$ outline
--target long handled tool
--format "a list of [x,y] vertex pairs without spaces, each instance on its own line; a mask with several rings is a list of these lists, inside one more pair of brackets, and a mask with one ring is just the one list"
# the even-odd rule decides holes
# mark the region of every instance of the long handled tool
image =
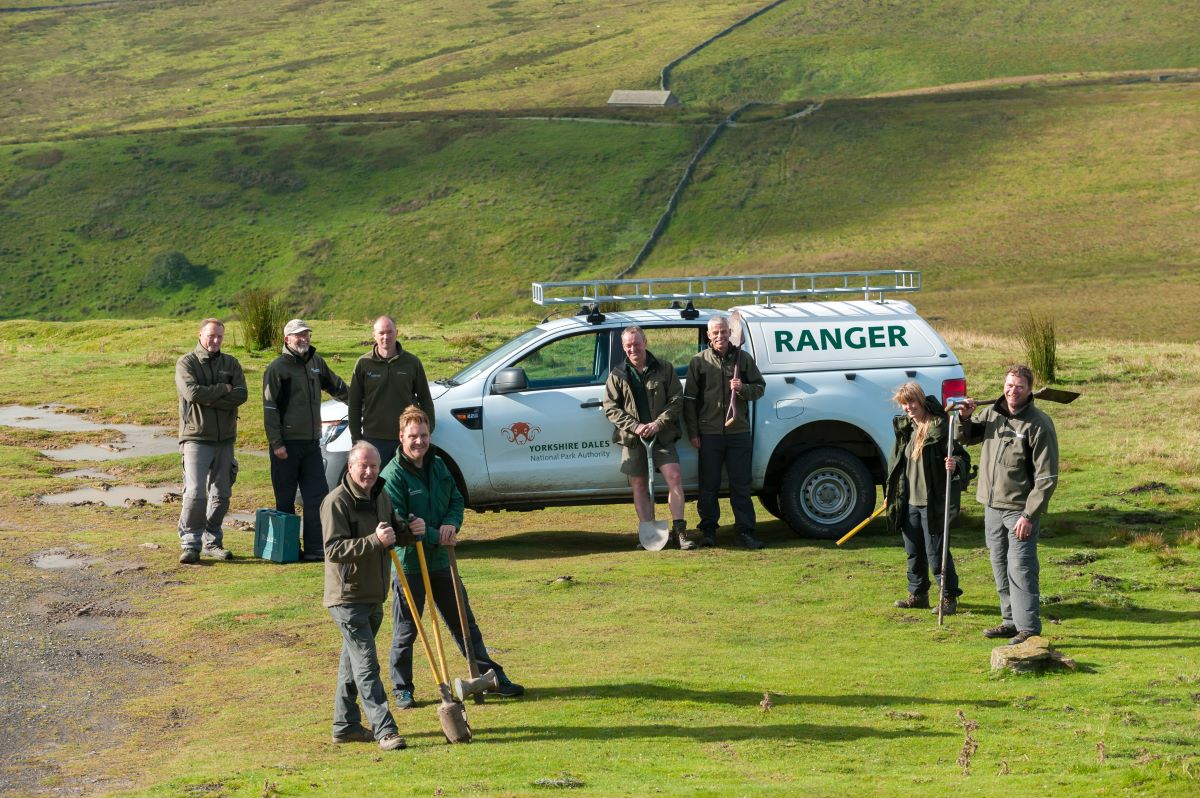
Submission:
[[[734,311],[731,315],[729,321],[730,332],[729,339],[729,345],[738,347],[735,356],[735,363],[732,377],[733,381],[739,379],[740,369],[741,351],[744,340],[744,324],[739,311]],[[737,392],[731,388],[731,396],[725,422],[727,428],[735,422]]]
[[836,542],[836,545],[840,546],[854,536],[873,520],[885,511],[887,507],[886,501],[869,516],[857,525]]
[[654,521],[655,510],[654,477],[655,464],[653,459],[652,448],[655,439],[648,440],[643,437],[641,440],[646,450],[648,470],[648,485],[651,514],[651,521],[639,521],[639,541],[644,549],[650,551],[660,551],[664,549],[669,539],[669,521]]
[[470,682],[460,679],[453,680],[453,692],[458,701],[465,701],[466,695],[471,694],[476,705],[485,703],[483,693],[487,690],[498,689],[498,677],[493,668],[481,677],[475,653],[466,612],[465,590],[458,569],[455,547],[447,547],[454,586],[458,618],[462,631],[463,645],[471,677]]
[[[943,625],[943,613],[947,576],[948,554],[948,545],[950,530],[950,514],[952,482],[954,477],[954,472],[946,471],[946,482],[943,525],[944,523],[941,559],[939,597],[937,610],[938,626]],[[951,455],[953,451],[955,431],[955,424],[958,414],[958,404],[963,400],[957,398],[949,400],[947,407],[948,415],[947,444],[947,456]]]
[[[443,733],[449,742],[470,742],[471,732],[463,705],[451,702],[451,709],[446,709],[448,693],[439,673],[408,582],[398,557],[393,549],[390,553],[404,597],[414,621],[435,681],[442,692],[442,703],[439,707],[438,714]],[[427,587],[426,597],[430,602],[434,601]],[[419,553],[422,545],[418,540],[416,546]]]
[[[441,670],[437,680],[442,700],[438,712],[444,732],[451,743],[460,742],[470,742],[472,735],[466,716],[465,707],[461,702],[454,699],[449,686],[449,675],[436,610],[431,608],[430,622],[434,632],[434,639]],[[428,604],[435,604],[422,541],[418,540],[414,547],[417,553]],[[451,735],[448,729],[453,729],[455,734]]]

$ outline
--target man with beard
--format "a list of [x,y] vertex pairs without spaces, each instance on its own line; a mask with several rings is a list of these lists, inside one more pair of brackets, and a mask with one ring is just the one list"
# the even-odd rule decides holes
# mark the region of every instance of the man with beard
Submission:
[[278,512],[295,513],[295,496],[298,486],[304,506],[301,560],[323,561],[321,524],[318,510],[328,491],[319,443],[321,427],[320,403],[322,390],[344,402],[348,396],[347,386],[326,364],[311,345],[311,328],[301,319],[292,319],[285,325],[283,351],[266,369],[263,376],[264,423],[270,451],[271,478]]

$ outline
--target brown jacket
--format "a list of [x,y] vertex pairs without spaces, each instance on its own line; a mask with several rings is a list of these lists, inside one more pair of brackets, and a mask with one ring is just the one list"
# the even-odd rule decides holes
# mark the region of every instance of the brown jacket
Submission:
[[[656,437],[660,444],[669,444],[680,437],[679,418],[682,411],[682,386],[671,363],[657,359],[647,350],[644,383],[649,411],[653,421],[658,423],[659,431]],[[603,406],[606,417],[615,425],[612,441],[626,447],[640,445],[640,439],[633,431],[641,422],[637,415],[637,408],[629,371],[631,364],[626,360],[611,371],[606,384]]]
[[387,548],[383,547],[375,533],[379,522],[388,521],[399,533],[390,498],[383,489],[383,480],[378,480],[368,497],[346,473],[338,486],[326,496],[319,510],[324,539],[325,569],[323,606],[328,607],[349,604],[384,604],[389,591],[392,563]]

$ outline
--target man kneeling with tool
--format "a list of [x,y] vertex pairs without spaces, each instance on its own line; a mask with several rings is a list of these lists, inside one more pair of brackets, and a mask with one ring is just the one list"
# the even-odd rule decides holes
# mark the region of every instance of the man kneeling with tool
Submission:
[[[362,440],[350,450],[347,471],[338,486],[321,502],[320,515],[324,538],[325,570],[324,604],[338,625],[343,641],[335,700],[332,739],[336,743],[377,741],[382,750],[398,750],[407,746],[388,707],[374,640],[381,625],[391,569],[390,549],[398,542],[392,504],[379,479],[380,457],[376,447]],[[356,697],[361,699],[372,728],[363,727]],[[402,529],[401,542],[412,537]]]
[[[455,584],[448,549],[456,545],[458,531],[463,521],[464,501],[448,468],[441,458],[430,452],[430,427],[428,417],[420,408],[409,406],[399,418],[400,451],[384,470],[381,480],[398,516],[409,519],[409,529],[419,543],[405,547],[401,560],[416,606],[410,609],[404,598],[398,579],[393,579],[393,637],[391,655],[391,670],[398,708],[405,709],[415,706],[413,694],[413,644],[417,633],[412,613],[422,614],[425,602],[425,592],[415,545],[424,546],[434,603],[459,647],[465,653],[463,633],[456,621],[458,614]],[[511,697],[523,695],[524,688],[508,679],[502,667],[490,657],[463,588],[463,603],[473,651],[480,671],[494,670],[498,679],[496,694]]]

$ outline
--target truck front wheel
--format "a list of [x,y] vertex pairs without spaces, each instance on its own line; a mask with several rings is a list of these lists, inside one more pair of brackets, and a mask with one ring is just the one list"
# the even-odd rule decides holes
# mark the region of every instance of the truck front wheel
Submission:
[[839,448],[825,447],[808,451],[796,460],[786,471],[781,485],[780,502],[783,518],[798,535],[808,538],[832,540],[840,537],[870,513],[875,493],[874,486],[867,468],[857,457]]

